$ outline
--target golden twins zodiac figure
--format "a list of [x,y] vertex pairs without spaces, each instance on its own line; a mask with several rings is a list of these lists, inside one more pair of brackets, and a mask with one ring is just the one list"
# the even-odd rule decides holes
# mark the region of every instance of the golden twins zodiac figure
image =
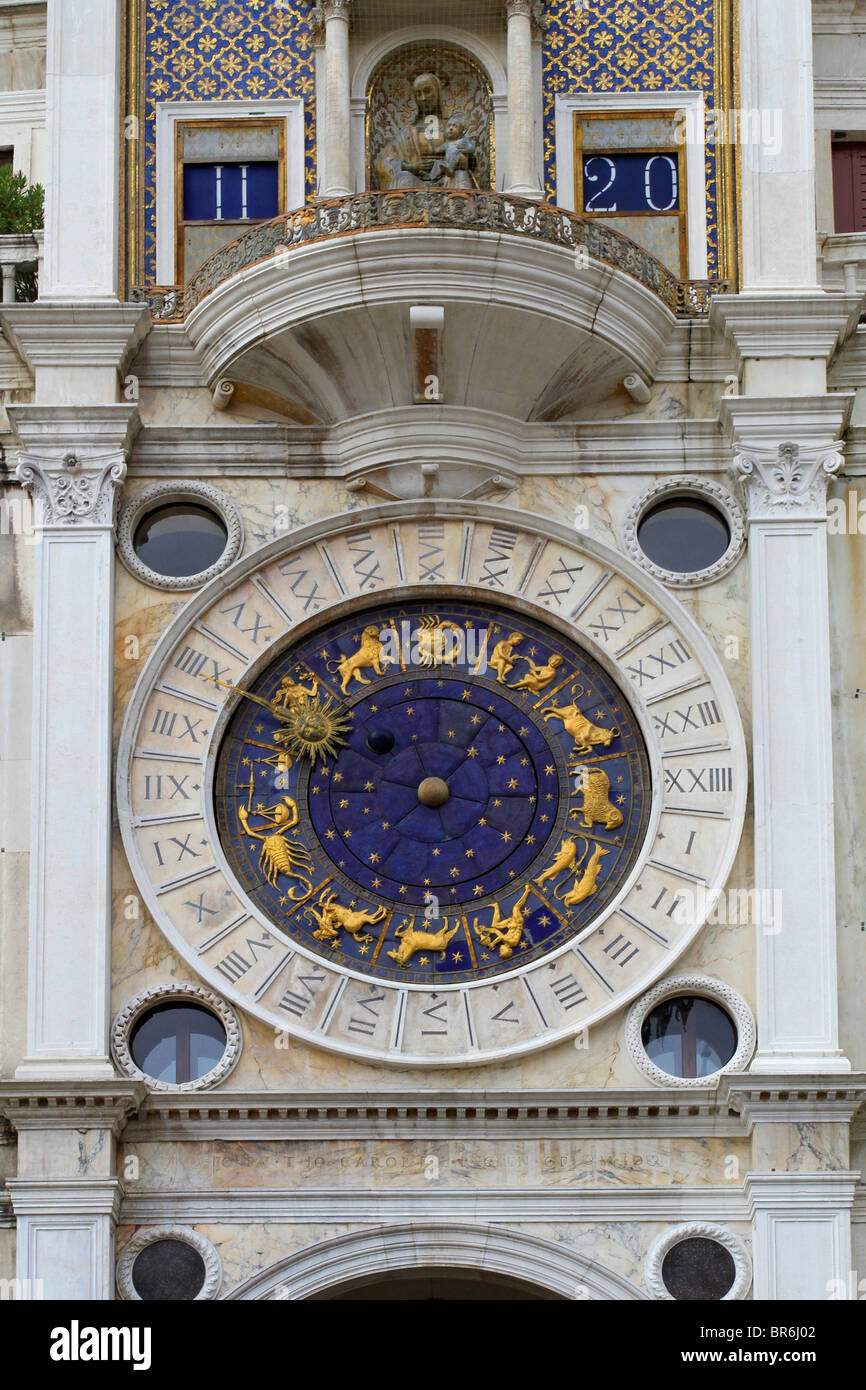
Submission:
[[288,898],[297,903],[312,891],[312,880],[305,875],[313,870],[312,856],[304,846],[283,838],[298,824],[299,814],[296,802],[286,795],[275,807],[262,809],[258,814],[264,818],[264,824],[255,829],[250,826],[248,808],[240,807],[238,815],[244,833],[252,838],[263,842],[258,866],[264,873],[269,886],[276,887],[278,877],[297,880],[303,890],[298,894],[289,889]]

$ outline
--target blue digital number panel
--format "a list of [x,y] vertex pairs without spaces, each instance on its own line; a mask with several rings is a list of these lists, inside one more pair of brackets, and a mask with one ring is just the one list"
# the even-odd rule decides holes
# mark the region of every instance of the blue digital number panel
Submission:
[[[487,978],[531,962],[582,933],[612,901],[632,871],[646,834],[651,800],[647,753],[635,715],[604,670],[570,640],[534,620],[485,605],[444,600],[434,608],[416,603],[343,618],[284,653],[250,688],[270,709],[240,697],[221,746],[214,785],[215,810],[222,848],[245,895],[287,937],[336,964],[382,979],[419,984],[456,983]],[[314,761],[292,744],[290,728],[275,710],[299,711],[298,728],[311,727],[319,707],[344,722],[339,747]]]
[[586,154],[583,159],[583,206],[586,213],[669,213],[679,211],[681,194],[678,161],[676,155],[654,152],[634,154],[612,154]]
[[185,164],[184,169],[184,221],[251,220],[267,220],[279,215],[279,168],[277,162],[258,162],[245,164]]

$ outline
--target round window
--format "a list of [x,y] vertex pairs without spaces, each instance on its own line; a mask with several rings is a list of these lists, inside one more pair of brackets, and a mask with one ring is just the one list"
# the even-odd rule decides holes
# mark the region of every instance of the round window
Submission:
[[203,573],[218,561],[225,551],[228,540],[228,530],[222,518],[212,509],[189,503],[173,503],[148,512],[136,526],[132,544],[136,556],[151,572],[168,577],[183,578]]
[[723,513],[711,504],[694,497],[672,497],[657,503],[644,514],[637,527],[637,538],[641,549],[651,562],[660,568],[676,574],[693,574],[708,569],[719,562],[731,546],[731,528]]
[[649,1058],[660,1070],[673,1077],[695,1079],[713,1075],[727,1065],[737,1050],[738,1038],[736,1026],[728,1014],[716,1002],[697,996],[678,996],[666,999],[657,1005],[644,1020],[641,1034],[644,1050]]
[[730,1291],[736,1279],[736,1264],[731,1254],[719,1241],[695,1237],[679,1241],[667,1252],[662,1263],[661,1278],[668,1292],[676,1301],[721,1301]]
[[145,1013],[135,1025],[130,1040],[130,1050],[133,1060],[142,1073],[164,1083],[179,1085],[195,1081],[206,1075],[220,1063],[226,1048],[226,1031],[220,1019],[202,1007],[178,1003],[166,1003]]
[[142,1301],[191,1301],[196,1299],[204,1284],[207,1270],[202,1255],[189,1244],[182,1240],[164,1239],[149,1243],[134,1259],[131,1275],[135,1292]]

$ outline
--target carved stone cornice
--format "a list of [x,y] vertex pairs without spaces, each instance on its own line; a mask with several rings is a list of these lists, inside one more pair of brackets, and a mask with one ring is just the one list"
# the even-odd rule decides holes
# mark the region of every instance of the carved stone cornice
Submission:
[[147,1087],[140,1082],[119,1079],[76,1084],[67,1082],[22,1083],[10,1081],[0,1082],[0,1112],[16,1132],[37,1129],[110,1129],[115,1138],[119,1137],[130,1117],[137,1113],[147,1094]]
[[740,487],[750,520],[786,519],[794,516],[804,519],[825,519],[827,510],[827,488],[844,467],[841,442],[837,442],[829,449],[809,449],[792,442],[784,442],[775,450],[755,450],[739,453],[733,461],[731,472]]
[[58,468],[47,461],[26,453],[20,455],[15,475],[31,495],[41,528],[76,526],[113,528],[115,521],[118,493],[126,477],[127,463],[124,455],[115,453],[89,461],[89,468],[73,451],[64,455]]

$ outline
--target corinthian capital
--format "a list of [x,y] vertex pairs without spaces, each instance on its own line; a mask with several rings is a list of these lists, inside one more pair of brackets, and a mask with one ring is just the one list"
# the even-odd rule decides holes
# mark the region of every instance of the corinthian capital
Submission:
[[827,488],[844,466],[841,441],[826,448],[803,448],[795,443],[785,442],[775,450],[751,449],[736,456],[731,470],[743,493],[750,519],[782,519],[794,516],[804,519],[825,519],[827,508]]
[[542,31],[547,29],[549,21],[544,0],[504,0],[505,10],[508,20],[516,16],[529,18],[535,28]]
[[310,19],[311,32],[315,43],[319,45],[324,44],[326,36],[325,32],[327,21],[334,18],[349,19],[350,11],[353,0],[317,0],[312,12]]
[[67,453],[59,464],[24,453],[21,457],[16,472],[18,479],[29,492],[41,518],[42,525],[48,527],[112,527],[114,523],[118,492],[126,476],[127,466],[124,456],[116,453],[91,459],[84,464],[75,453]]

